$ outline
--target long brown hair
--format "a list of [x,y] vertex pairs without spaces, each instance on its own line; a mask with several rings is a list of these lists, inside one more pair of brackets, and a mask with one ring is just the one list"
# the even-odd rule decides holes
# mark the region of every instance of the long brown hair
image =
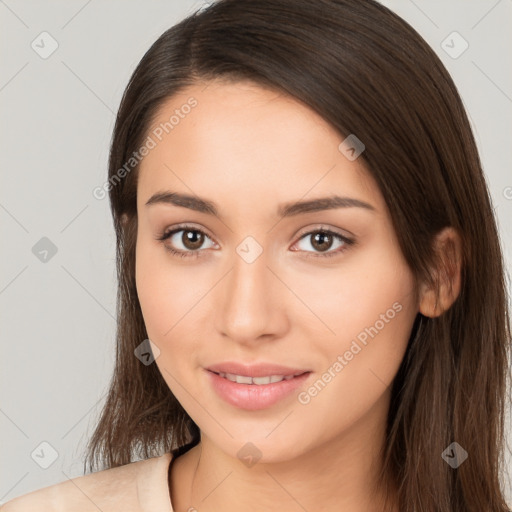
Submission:
[[[458,511],[507,511],[499,477],[503,472],[504,420],[510,358],[510,323],[503,261],[493,208],[468,118],[454,83],[438,57],[417,32],[393,12],[373,0],[221,0],[170,28],[152,45],[134,71],[120,104],[111,145],[108,188],[117,240],[118,307],[117,348],[114,373],[102,414],[87,448],[89,471],[114,467],[197,444],[200,431],[170,391],[155,364],[143,365],[134,355],[135,348],[148,338],[135,287],[136,206],[137,164],[125,167],[146,138],[153,119],[163,102],[198,80],[249,80],[298,99],[318,113],[344,137],[354,133],[366,146],[361,158],[378,185],[387,204],[403,254],[418,283],[422,279],[436,286],[434,235],[448,225],[458,230],[462,241],[461,292],[452,307],[437,318],[428,318],[418,313],[402,364],[393,383],[381,479],[397,489],[401,510],[453,512]],[[454,441],[469,453],[468,459],[455,470],[440,455]]]

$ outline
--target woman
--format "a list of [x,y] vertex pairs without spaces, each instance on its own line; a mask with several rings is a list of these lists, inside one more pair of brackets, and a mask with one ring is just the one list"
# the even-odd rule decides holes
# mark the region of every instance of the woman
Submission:
[[133,74],[120,106],[112,142],[107,186],[117,235],[119,292],[117,359],[109,396],[87,454],[91,474],[30,493],[3,506],[6,511],[70,509],[77,510],[230,511],[234,510],[383,511],[507,511],[500,480],[510,332],[502,256],[492,206],[468,119],[453,82],[435,53],[409,25],[377,2],[353,0],[222,0],[168,30],[150,48]]

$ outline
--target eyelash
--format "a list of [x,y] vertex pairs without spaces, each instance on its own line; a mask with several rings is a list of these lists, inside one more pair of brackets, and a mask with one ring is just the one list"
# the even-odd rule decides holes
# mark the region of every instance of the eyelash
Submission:
[[[318,228],[301,235],[299,240],[308,236],[319,233],[327,234],[333,236],[345,244],[346,245],[334,251],[330,251],[323,253],[312,253],[305,251],[308,253],[306,257],[321,258],[334,256],[343,252],[355,244],[355,241],[331,230],[322,228]],[[189,225],[181,225],[169,231],[165,231],[157,237],[157,241],[164,242],[178,232],[183,231],[187,231],[200,233],[211,239],[204,231]],[[183,251],[174,249],[168,245],[164,244],[165,249],[174,255],[184,258],[194,258],[198,257],[201,250],[191,251]]]

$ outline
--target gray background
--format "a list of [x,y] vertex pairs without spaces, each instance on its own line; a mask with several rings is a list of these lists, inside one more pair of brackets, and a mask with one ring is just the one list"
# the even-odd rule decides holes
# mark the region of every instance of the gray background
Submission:
[[[1,74],[0,78],[1,134],[1,159],[0,216],[3,243],[0,282],[1,340],[0,430],[1,434],[0,503],[39,488],[81,475],[83,450],[103,404],[114,361],[115,307],[115,240],[107,199],[95,200],[91,191],[106,180],[108,147],[121,95],[136,64],[160,34],[202,4],[198,1],[86,0],[66,1],[0,0],[0,22]],[[388,0],[382,1],[416,28],[436,51],[453,76],[470,116],[500,225],[508,271],[512,244],[512,183],[511,148],[512,70],[510,64],[512,0]],[[39,54],[51,48],[51,36],[39,36],[46,30],[58,44],[57,50],[45,60]],[[456,31],[470,45],[460,56],[464,41],[452,32]],[[510,480],[507,476],[507,492],[511,502]]]

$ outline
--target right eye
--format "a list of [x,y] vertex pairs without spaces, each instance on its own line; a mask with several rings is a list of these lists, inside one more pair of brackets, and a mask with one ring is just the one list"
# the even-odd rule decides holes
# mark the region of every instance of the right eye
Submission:
[[[200,249],[204,242],[205,238],[211,239],[208,235],[201,230],[192,226],[182,225],[170,230],[166,230],[160,235],[157,238],[171,254],[182,257],[199,257]],[[163,242],[170,240],[172,245]],[[175,248],[176,246],[181,244],[182,247]],[[181,236],[175,236],[181,232]]]

